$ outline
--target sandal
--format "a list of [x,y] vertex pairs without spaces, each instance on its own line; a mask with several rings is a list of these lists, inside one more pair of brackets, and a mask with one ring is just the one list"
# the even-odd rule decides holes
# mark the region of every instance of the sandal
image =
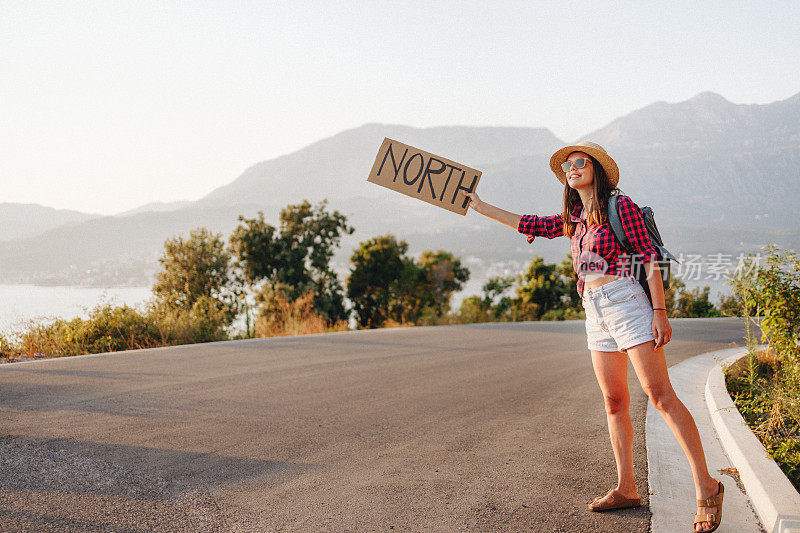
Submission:
[[[605,496],[596,498],[589,503],[589,509],[595,512],[616,509],[635,507],[641,506],[641,502],[640,498],[626,498],[615,489],[611,489]],[[607,498],[605,502],[599,505],[591,505],[595,502],[604,498]]]
[[718,479],[718,491],[716,495],[704,500],[700,499],[697,500],[698,507],[704,507],[709,508],[714,507],[717,509],[717,513],[702,513],[698,510],[695,517],[692,530],[694,533],[698,533],[695,528],[696,524],[704,522],[708,522],[712,524],[712,529],[704,530],[703,533],[709,533],[716,530],[719,526],[721,522],[722,512],[722,505],[724,493],[724,486]]

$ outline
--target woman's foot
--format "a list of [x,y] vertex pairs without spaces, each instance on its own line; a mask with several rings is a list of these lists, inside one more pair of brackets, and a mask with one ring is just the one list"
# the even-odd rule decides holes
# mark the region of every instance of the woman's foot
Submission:
[[[712,487],[702,492],[702,496],[698,501],[698,507],[695,520],[710,517],[707,515],[713,515],[714,521],[703,521],[694,523],[694,532],[707,532],[715,530],[718,526],[720,522],[722,498],[721,498],[723,487],[720,481],[714,478]],[[706,504],[717,502],[716,505],[700,505],[704,499]],[[713,499],[710,503],[707,499]]]
[[605,495],[594,499],[588,504],[590,511],[602,511],[612,509],[617,509],[640,506],[641,502],[635,490],[628,490],[624,492],[618,489],[612,489]]

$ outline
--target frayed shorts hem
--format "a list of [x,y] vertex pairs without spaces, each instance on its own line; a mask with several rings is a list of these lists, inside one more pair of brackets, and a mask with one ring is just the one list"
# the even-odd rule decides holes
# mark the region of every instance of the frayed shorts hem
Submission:
[[622,352],[624,353],[633,348],[643,343],[650,341],[654,341],[656,339],[651,334],[650,336],[632,340],[630,346],[626,346],[625,348],[618,348],[615,346],[601,345],[588,345],[589,350],[593,350],[597,352]]
[[588,349],[591,350],[603,352],[621,352],[625,353],[629,349],[643,343],[653,340],[655,340],[652,334],[651,335],[633,339],[631,340],[629,345],[623,348],[615,346],[608,345],[588,344]]
[[625,352],[629,349],[643,343],[654,340],[654,337],[651,333],[651,335],[632,340],[630,345],[620,349],[620,351]]
[[591,350],[605,352],[615,352],[619,351],[617,347],[616,346],[604,345],[596,345],[588,344],[588,349]]

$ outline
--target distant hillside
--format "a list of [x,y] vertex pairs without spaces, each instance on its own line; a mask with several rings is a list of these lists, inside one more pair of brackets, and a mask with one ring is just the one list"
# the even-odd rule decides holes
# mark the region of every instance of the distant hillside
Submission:
[[788,148],[796,148],[800,140],[800,93],[784,100],[762,105],[750,105],[736,104],[713,92],[704,92],[686,101],[673,104],[657,102],[615,120],[606,126],[587,135],[604,146],[608,144],[616,150],[651,150],[668,154],[678,151],[697,155],[711,152],[719,154],[782,150]]
[[587,136],[606,147],[619,163],[621,171],[620,187],[633,196],[643,198],[669,220],[700,225],[725,226],[736,229],[797,230],[800,224],[786,219],[784,214],[795,211],[800,193],[800,93],[788,99],[764,105],[735,105],[717,94],[706,92],[686,101],[674,104],[656,103],[620,118]]
[[154,212],[162,212],[175,211],[189,206],[193,203],[190,201],[176,201],[174,202],[152,202],[136,208],[116,214],[115,216],[122,217],[141,213]]
[[[79,224],[54,228],[36,236],[0,244],[0,279],[6,282],[35,282],[47,284],[132,285],[148,285],[152,283],[151,277],[157,267],[157,259],[163,250],[164,241],[170,237],[187,234],[195,227],[204,226],[217,232],[230,232],[235,226],[238,214],[253,216],[257,210],[255,206],[241,206],[222,208],[200,208],[193,206],[181,210],[162,212],[146,212],[123,217],[117,216],[98,217]],[[278,212],[276,208],[265,210],[272,215]]]
[[217,189],[199,201],[199,205],[235,205],[246,199],[251,202],[270,204],[278,203],[285,204],[304,198],[314,201],[327,197],[332,200],[356,197],[378,197],[381,193],[379,188],[365,181],[383,138],[389,137],[479,169],[514,158],[553,151],[561,142],[549,130],[540,128],[439,127],[422,129],[396,125],[368,124],[338,134],[290,154],[256,164],[249,168],[238,178],[228,185]]
[[[389,231],[408,241],[414,255],[427,248],[445,248],[468,260],[475,281],[505,260],[510,272],[537,254],[549,261],[558,261],[570,251],[566,241],[539,239],[529,246],[521,235],[471,211],[465,218],[414,200],[365,181],[381,139],[391,137],[483,170],[479,191],[484,200],[516,213],[554,214],[560,210],[563,187],[548,168],[550,153],[564,143],[545,129],[450,127],[420,129],[394,125],[368,124],[317,142],[296,152],[252,166],[230,184],[183,208],[166,210],[145,206],[121,216],[89,219],[0,245],[0,280],[106,284],[110,283],[149,284],[165,239],[202,225],[227,234],[236,224],[237,214],[254,215],[260,208],[275,225],[281,208],[290,203],[330,199],[329,208],[343,212],[358,231],[345,239],[334,259],[341,274],[347,271],[348,260],[358,242]],[[755,252],[771,241],[785,248],[800,249],[800,224],[785,215],[794,212],[800,192],[800,95],[767,105],[749,106],[734,104],[713,93],[706,93],[677,104],[656,103],[631,113],[584,137],[604,145],[621,166],[620,188],[640,205],[653,206],[661,232],[673,253]]]
[[9,203],[0,203],[0,241],[7,241],[32,236],[57,227],[81,222],[100,216],[66,209],[56,209],[35,204]]

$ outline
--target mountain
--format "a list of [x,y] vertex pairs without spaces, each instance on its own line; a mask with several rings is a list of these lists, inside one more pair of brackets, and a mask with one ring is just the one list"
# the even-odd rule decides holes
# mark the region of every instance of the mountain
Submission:
[[[349,257],[359,242],[388,231],[407,241],[414,255],[428,248],[449,250],[462,257],[477,281],[485,276],[518,272],[535,254],[559,263],[570,249],[563,240],[537,239],[532,247],[518,233],[472,211],[465,217],[428,205],[365,181],[383,137],[394,138],[484,171],[478,190],[484,200],[516,213],[554,214],[560,210],[563,187],[547,167],[553,150],[566,144],[542,128],[439,127],[422,129],[396,125],[367,124],[324,139],[296,152],[253,165],[231,183],[184,207],[145,206],[121,216],[96,218],[0,244],[0,281],[67,283],[105,283],[150,284],[165,239],[201,226],[227,234],[236,226],[238,214],[252,216],[261,209],[272,224],[277,224],[281,207],[307,199],[315,203],[327,197],[330,208],[344,213],[357,232],[345,238],[333,261],[342,277],[347,271]],[[673,104],[658,102],[628,114],[583,137],[601,143],[621,166],[620,187],[639,204],[652,206],[667,247],[676,254],[757,252],[770,241],[784,248],[800,249],[800,225],[792,219],[800,189],[800,95],[767,105],[738,105],[712,93],[703,93],[687,101]]]
[[0,203],[0,241],[8,241],[32,236],[56,227],[79,223],[100,216],[66,209],[56,209],[35,204],[11,203]]
[[785,100],[762,105],[747,105],[731,103],[722,96],[712,92],[704,92],[686,101],[673,104],[657,102],[615,120],[606,126],[587,135],[604,146],[608,145],[620,150],[650,150],[672,153],[677,150],[698,155],[705,153],[724,154],[759,151],[781,150],[794,147],[800,142],[800,93]]
[[173,202],[152,202],[130,210],[119,213],[114,216],[123,217],[141,213],[154,212],[162,212],[175,211],[189,206],[193,203],[190,201],[177,201]]
[[658,102],[620,118],[585,136],[604,146],[614,157],[621,169],[620,187],[634,198],[645,198],[657,213],[666,213],[671,220],[686,225],[714,225],[743,230],[757,228],[774,231],[797,229],[800,224],[785,218],[785,214],[794,212],[800,192],[800,93],[785,100],[763,105],[735,105],[716,93],[704,92],[687,101],[674,104]]
[[287,204],[306,198],[313,202],[325,198],[336,200],[355,197],[379,197],[382,193],[378,187],[365,181],[383,139],[387,137],[418,147],[472,167],[481,169],[513,158],[552,151],[562,142],[548,130],[541,128],[439,127],[422,129],[397,125],[367,124],[358,128],[345,131],[290,154],[255,164],[230,184],[215,190],[199,201],[200,205],[216,206],[239,204],[243,199],[268,204]]
[[241,206],[211,209],[192,206],[181,210],[161,212],[146,212],[125,216],[104,216],[88,220],[80,224],[58,227],[29,238],[0,243],[0,280],[11,283],[32,282],[43,284],[112,286],[117,285],[150,285],[158,264],[157,260],[167,238],[187,234],[192,229],[203,225],[216,232],[228,233],[234,228],[239,214],[254,215],[262,206]]

